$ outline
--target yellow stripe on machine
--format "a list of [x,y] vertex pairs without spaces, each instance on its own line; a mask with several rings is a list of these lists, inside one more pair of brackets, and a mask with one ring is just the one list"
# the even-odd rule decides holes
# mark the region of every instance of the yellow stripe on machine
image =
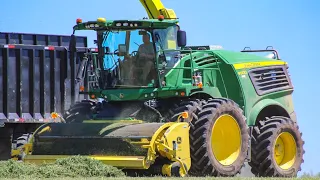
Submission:
[[[146,160],[144,156],[104,156],[93,155],[89,156],[86,156],[100,161],[105,164],[123,168],[145,169],[149,168],[146,165]],[[37,164],[50,163],[55,162],[57,159],[69,157],[71,155],[26,155],[24,158],[24,162],[32,163]]]
[[250,68],[261,67],[266,66],[279,65],[283,65],[287,64],[286,62],[282,61],[262,61],[258,62],[254,62],[244,63],[233,64],[234,68],[238,70],[239,69],[245,69]]

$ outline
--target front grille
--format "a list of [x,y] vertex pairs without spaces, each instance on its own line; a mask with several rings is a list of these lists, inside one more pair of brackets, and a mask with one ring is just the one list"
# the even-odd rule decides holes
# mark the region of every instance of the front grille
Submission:
[[256,91],[258,95],[263,95],[269,93],[293,88],[293,87],[288,74],[287,69],[285,66],[272,66],[270,67],[266,67],[253,69],[248,72],[248,73]]

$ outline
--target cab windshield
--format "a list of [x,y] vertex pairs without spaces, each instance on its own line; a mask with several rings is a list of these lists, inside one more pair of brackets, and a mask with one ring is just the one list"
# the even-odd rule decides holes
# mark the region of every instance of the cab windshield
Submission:
[[137,29],[136,30],[120,31],[108,31],[103,34],[102,48],[106,50],[107,49],[103,60],[104,62],[104,69],[112,73],[114,76],[113,80],[116,86],[154,86],[155,81],[157,76],[156,76],[154,64],[155,60],[155,50],[154,46],[150,32]]
[[100,48],[104,49],[103,62],[104,71],[109,73],[109,77],[111,77],[113,84],[112,86],[126,86],[130,87],[135,86],[140,86],[153,87],[157,86],[158,79],[157,63],[158,56],[165,57],[166,55],[170,56],[170,54],[164,52],[164,50],[171,49],[175,50],[178,49],[176,37],[177,31],[177,27],[170,27],[165,29],[156,29],[146,30],[142,29],[126,30],[120,30],[106,31],[101,33],[100,40],[101,44]]

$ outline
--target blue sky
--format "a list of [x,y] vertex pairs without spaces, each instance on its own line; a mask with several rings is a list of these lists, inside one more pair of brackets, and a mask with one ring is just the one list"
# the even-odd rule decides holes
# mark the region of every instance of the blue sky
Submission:
[[[272,0],[265,1],[249,0],[223,0],[218,1],[208,0],[189,1],[181,0],[163,0],[164,5],[168,8],[173,8],[180,19],[180,26],[187,31],[188,39],[188,45],[205,45],[218,44],[227,49],[238,51],[249,45],[252,49],[263,48],[270,45],[279,51],[281,58],[289,63],[289,69],[295,89],[293,97],[298,120],[305,142],[305,162],[302,166],[302,172],[320,172],[319,160],[320,145],[319,141],[320,133],[320,119],[317,113],[320,100],[318,90],[320,88],[316,73],[319,72],[320,30],[319,20],[320,16],[320,2],[316,0],[284,0],[280,1]],[[147,16],[146,12],[138,0],[119,0],[115,1],[99,0],[84,1],[68,0],[56,0],[52,1],[42,0],[36,0],[22,1],[13,0],[2,2],[0,14],[0,31],[11,32],[43,33],[68,35],[72,33],[72,27],[79,16],[84,20],[94,20],[98,17],[104,17],[108,19],[140,19]],[[84,33],[91,38],[90,45],[93,41],[94,33]]]

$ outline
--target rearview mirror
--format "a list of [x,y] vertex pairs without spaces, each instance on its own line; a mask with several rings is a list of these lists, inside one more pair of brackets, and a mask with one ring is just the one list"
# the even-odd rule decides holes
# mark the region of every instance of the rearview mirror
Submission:
[[71,36],[71,38],[69,44],[69,51],[73,53],[74,52],[76,52],[76,37],[73,33]]
[[187,33],[185,31],[179,30],[178,29],[177,42],[178,40],[178,45],[179,47],[183,47],[187,45]]
[[126,45],[124,44],[119,44],[118,47],[118,53],[119,51],[118,56],[122,56],[126,55],[127,51],[126,50]]
[[181,30],[178,30],[177,34],[177,38],[178,46],[181,47],[182,47],[186,46],[186,42],[187,44],[186,39],[186,32]]

